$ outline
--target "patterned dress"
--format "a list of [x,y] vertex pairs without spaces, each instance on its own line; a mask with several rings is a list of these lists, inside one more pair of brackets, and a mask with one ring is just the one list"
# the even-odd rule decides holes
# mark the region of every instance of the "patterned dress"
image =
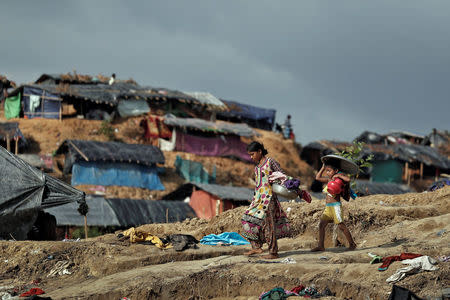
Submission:
[[286,215],[281,206],[276,194],[272,193],[272,186],[268,178],[272,173],[278,171],[283,172],[278,162],[270,158],[266,158],[261,166],[255,166],[255,173],[256,185],[253,198],[249,207],[245,212],[242,218],[243,231],[242,235],[250,241],[253,248],[261,248],[263,243],[269,244],[269,251],[272,255],[277,253],[277,239],[288,236],[290,232],[290,225]]

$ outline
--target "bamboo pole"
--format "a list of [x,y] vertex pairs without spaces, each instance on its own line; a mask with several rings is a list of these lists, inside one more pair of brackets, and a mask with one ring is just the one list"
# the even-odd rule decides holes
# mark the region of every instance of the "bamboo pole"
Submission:
[[10,145],[11,147],[10,142],[10,136],[8,132],[6,136],[7,144],[7,150],[10,151],[11,151],[11,148]]
[[169,210],[167,207],[166,212],[166,223],[170,223],[168,221],[168,216]]
[[73,146],[76,151],[87,161],[89,161],[88,157],[77,147],[70,141],[67,142],[69,142],[71,146]]
[[87,221],[87,217],[85,214],[84,219],[84,223],[85,239],[89,238],[88,237],[88,230]]
[[15,155],[19,154],[18,153],[19,143],[18,145],[19,138],[15,139]]
[[424,166],[422,161],[420,164],[420,178],[422,181],[423,177],[423,170]]

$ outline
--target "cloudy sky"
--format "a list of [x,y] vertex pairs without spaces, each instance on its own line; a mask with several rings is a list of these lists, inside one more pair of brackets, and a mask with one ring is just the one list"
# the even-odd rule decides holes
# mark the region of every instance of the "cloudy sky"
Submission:
[[122,79],[133,78],[141,84],[190,91],[209,91],[217,97],[277,110],[277,122],[283,122],[287,114],[291,114],[297,140],[303,144],[320,139],[350,140],[365,130],[385,133],[394,130],[405,130],[420,134],[428,134],[433,127],[450,130],[450,1],[446,0],[383,0],[363,1],[357,0],[227,1],[97,1],[29,1],[7,0],[0,3],[0,72],[18,83],[34,81],[41,73],[64,73],[74,70],[81,74],[110,74],[114,72]]

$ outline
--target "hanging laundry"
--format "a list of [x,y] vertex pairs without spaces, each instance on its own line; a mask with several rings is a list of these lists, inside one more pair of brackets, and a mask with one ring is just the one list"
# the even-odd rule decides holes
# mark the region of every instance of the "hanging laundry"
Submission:
[[29,102],[30,107],[29,108],[30,112],[35,112],[36,108],[38,108],[40,105],[40,96],[36,95],[30,95],[29,98],[30,101]]

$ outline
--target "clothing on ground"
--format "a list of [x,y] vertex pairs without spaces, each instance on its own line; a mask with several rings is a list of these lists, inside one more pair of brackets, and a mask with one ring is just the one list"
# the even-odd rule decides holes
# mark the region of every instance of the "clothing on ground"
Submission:
[[172,244],[168,243],[164,244],[158,237],[147,232],[141,230],[137,230],[133,227],[123,232],[123,235],[130,238],[130,242],[133,243],[144,242],[149,242],[153,244],[157,247],[161,249],[168,249],[173,247]]
[[398,256],[394,256],[384,257],[382,260],[382,264],[378,269],[379,271],[383,271],[387,270],[390,264],[395,261],[401,261],[407,259],[411,259],[422,256],[421,254],[407,253],[402,253]]
[[245,245],[249,244],[249,242],[236,232],[225,232],[218,235],[212,234],[203,237],[200,241],[201,244],[210,245],[217,245],[219,242],[224,244],[235,245]]
[[434,265],[438,263],[436,260],[428,256],[422,256],[412,259],[406,259],[401,262],[409,266],[402,268],[398,269],[395,273],[385,281],[389,283],[394,283],[399,281],[406,277],[407,275],[414,274],[424,271],[433,271],[439,269]]

